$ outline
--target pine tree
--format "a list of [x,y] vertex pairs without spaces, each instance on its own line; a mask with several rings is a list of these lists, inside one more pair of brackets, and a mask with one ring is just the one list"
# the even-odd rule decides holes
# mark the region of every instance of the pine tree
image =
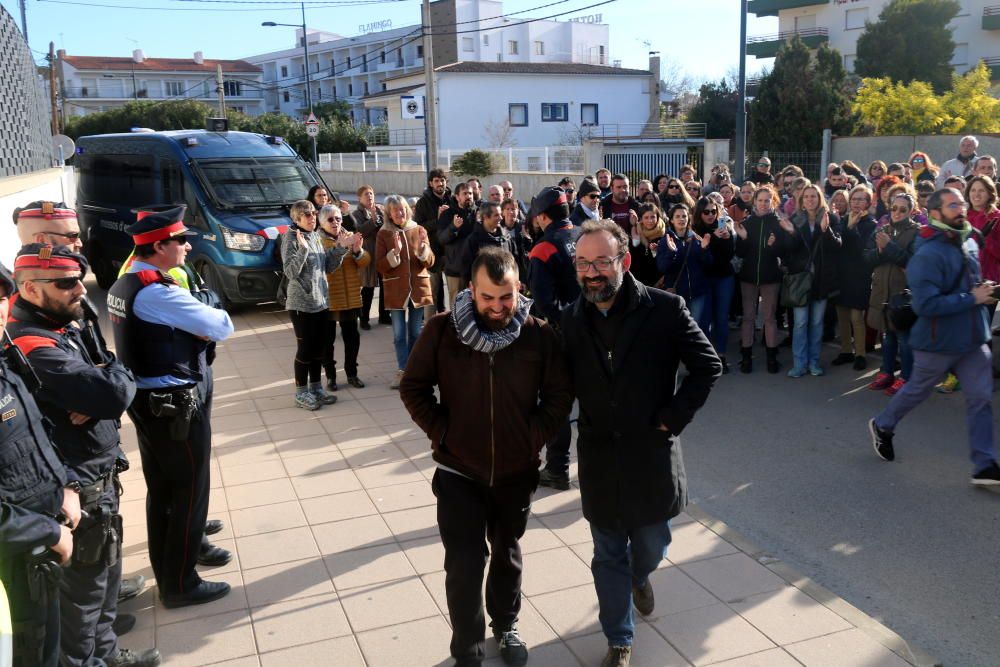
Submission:
[[878,78],[887,77],[898,83],[909,83],[913,81],[924,81],[930,83],[939,95],[950,87],[953,68],[950,63],[955,46],[948,24],[960,12],[961,4],[956,0],[892,0],[881,11],[878,21],[866,24],[865,30],[858,38],[856,50],[855,73],[862,77]]

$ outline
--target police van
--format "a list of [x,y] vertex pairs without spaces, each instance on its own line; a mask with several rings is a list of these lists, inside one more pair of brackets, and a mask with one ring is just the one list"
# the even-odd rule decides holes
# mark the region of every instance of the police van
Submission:
[[154,131],[140,130],[127,133],[79,137],[74,162],[77,178],[77,208],[85,252],[101,287],[108,288],[115,281],[120,266],[135,246],[126,230],[136,219],[134,208],[156,204],[186,204],[184,223],[198,234],[189,238],[192,248],[187,260],[226,304],[251,304],[274,300],[280,271],[275,246],[290,222],[288,211],[294,201],[304,199],[312,185],[325,185],[315,169],[279,137],[240,132],[214,132],[203,130]]

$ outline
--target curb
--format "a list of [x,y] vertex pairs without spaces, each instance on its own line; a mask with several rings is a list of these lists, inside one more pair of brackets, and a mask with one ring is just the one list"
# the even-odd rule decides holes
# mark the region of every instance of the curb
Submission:
[[684,511],[695,520],[755,560],[790,585],[796,588],[864,632],[871,638],[909,663],[918,667],[941,667],[943,663],[921,648],[906,640],[889,628],[829,590],[776,558],[772,557],[740,533],[694,504],[689,504]]

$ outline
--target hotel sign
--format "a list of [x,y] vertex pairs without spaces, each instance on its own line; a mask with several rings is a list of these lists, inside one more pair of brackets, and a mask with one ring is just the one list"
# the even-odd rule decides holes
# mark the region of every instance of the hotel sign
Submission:
[[392,23],[391,19],[385,19],[387,20],[378,21],[366,24],[359,25],[359,33],[366,34],[387,30],[392,28]]

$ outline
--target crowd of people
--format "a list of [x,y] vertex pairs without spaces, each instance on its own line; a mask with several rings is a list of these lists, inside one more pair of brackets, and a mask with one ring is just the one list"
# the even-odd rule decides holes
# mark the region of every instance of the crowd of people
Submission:
[[[277,295],[295,330],[294,403],[307,411],[335,404],[339,387],[335,344],[338,327],[343,341],[345,382],[361,391],[361,331],[391,323],[397,370],[391,381],[416,424],[428,434],[438,468],[432,481],[445,560],[447,602],[452,624],[451,653],[459,666],[480,665],[485,656],[486,613],[505,664],[525,665],[529,651],[517,628],[522,570],[520,546],[536,486],[569,489],[570,413],[577,406],[580,496],[594,541],[592,568],[608,650],[601,667],[628,666],[636,618],[653,612],[655,601],[649,578],[671,543],[670,521],[687,503],[680,435],[726,371],[730,333],[739,332],[739,372],[752,374],[759,330],[768,374],[781,371],[780,348],[791,347],[790,378],[824,375],[823,341],[840,339],[832,364],[866,370],[869,353],[881,344],[881,364],[869,387],[893,398],[867,425],[879,458],[895,460],[894,427],[935,389],[964,392],[974,485],[1000,485],[993,437],[991,324],[1000,291],[1000,241],[996,162],[965,136],[956,157],[937,168],[926,152],[915,151],[906,163],[830,164],[818,183],[792,164],[775,173],[765,156],[742,183],[733,182],[728,165],[714,165],[701,181],[694,166],[633,184],[627,176],[602,169],[577,183],[567,176],[523,203],[508,180],[485,188],[476,177],[449,188],[445,171],[432,169],[421,197],[386,196],[380,205],[372,186],[360,185],[355,210],[319,185],[290,206],[290,225],[280,238],[281,280]],[[106,344],[83,284],[88,269],[75,212],[56,202],[34,202],[14,213],[22,245],[11,272],[0,270],[0,326],[7,338],[0,371],[4,464],[0,469],[0,578],[12,602],[15,665],[156,665],[162,660],[156,648],[137,653],[117,646],[136,620],[117,611],[118,602],[143,591],[142,577],[122,577],[119,474],[129,466],[120,446],[120,417],[127,412],[135,426],[145,482],[147,538],[160,601],[167,609],[210,602],[229,594],[228,583],[203,580],[194,565],[224,565],[233,556],[207,539],[224,527],[208,517],[214,346],[233,333],[233,321],[188,265],[184,207],[154,206],[138,209],[129,233],[136,245],[106,299],[115,352]]]

